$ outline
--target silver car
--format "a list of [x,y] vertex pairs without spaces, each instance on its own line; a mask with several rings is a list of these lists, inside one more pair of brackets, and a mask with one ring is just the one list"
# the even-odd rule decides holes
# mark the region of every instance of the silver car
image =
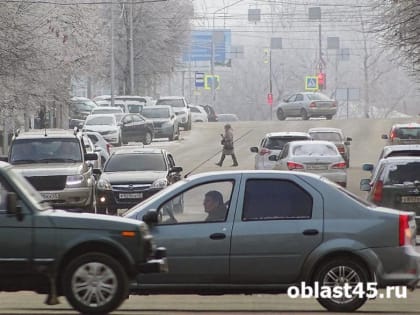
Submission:
[[337,110],[337,103],[336,101],[321,93],[317,92],[303,92],[295,94],[285,99],[274,108],[275,112],[279,120],[284,120],[288,117],[300,117],[304,120],[307,120],[312,117],[326,117],[326,119],[331,119],[336,114]]
[[344,187],[347,187],[347,174],[346,163],[342,157],[334,143],[327,141],[304,140],[302,141],[295,141],[287,143],[278,157],[274,156],[269,157],[272,160],[278,160],[274,167],[275,170],[291,170],[295,171],[316,173],[329,179]]
[[256,153],[255,158],[255,169],[268,170],[272,170],[275,165],[276,161],[272,161],[268,158],[272,155],[278,156],[281,152],[285,144],[291,141],[304,140],[310,140],[311,136],[307,133],[303,132],[272,132],[266,134],[261,141],[259,147],[251,147],[250,150],[251,152]]
[[171,141],[178,139],[180,135],[179,122],[174,111],[172,106],[166,105],[155,105],[153,106],[145,106],[142,111],[141,115],[154,122],[153,123],[154,127],[154,134],[156,138],[167,138]]
[[[316,285],[332,288],[337,286],[364,287],[369,283],[380,288],[403,285],[415,288],[419,278],[418,256],[415,252],[415,224],[414,213],[373,206],[332,182],[314,174],[285,171],[228,171],[196,174],[166,188],[129,210],[122,216],[147,222],[156,243],[168,249],[169,273],[159,274],[137,275],[137,282],[132,283],[130,294],[235,294],[284,293],[292,286],[300,286],[303,281],[310,286]],[[352,295],[342,298],[322,297],[317,300],[330,311],[354,311],[363,305],[368,298],[364,295]],[[183,202],[183,212],[174,213],[173,206],[181,195]],[[217,209],[209,207],[215,202],[208,196],[217,196]],[[211,211],[217,211],[217,216],[209,219]]]

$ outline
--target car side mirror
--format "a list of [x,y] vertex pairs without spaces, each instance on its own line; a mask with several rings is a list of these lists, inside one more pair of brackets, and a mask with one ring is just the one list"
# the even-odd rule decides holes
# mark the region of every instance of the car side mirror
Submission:
[[279,159],[277,155],[271,155],[267,158],[271,161],[278,161]]
[[362,167],[363,170],[366,171],[370,171],[370,172],[372,171],[374,167],[373,164],[363,164]]
[[370,179],[362,179],[360,182],[360,190],[363,191],[369,191],[371,190]]
[[344,144],[346,145],[350,145],[352,143],[349,141],[345,141]]
[[384,134],[380,137],[383,139],[388,139],[388,136],[385,134]]
[[87,153],[85,154],[84,155],[85,161],[95,161],[99,158],[98,157],[97,153]]
[[17,205],[17,197],[16,193],[12,192],[8,192],[6,198],[6,205],[7,213],[16,217],[18,221],[22,221],[23,220],[23,216],[21,207]]
[[170,171],[170,172],[174,172],[179,173],[183,171],[183,168],[178,166],[175,166],[171,168]]
[[147,212],[147,213],[143,215],[142,220],[143,221],[148,225],[151,226],[156,225],[158,222],[158,214],[156,210],[152,209]]
[[352,141],[352,138],[351,137],[347,137],[346,140],[347,141]]
[[254,153],[258,153],[258,147],[250,147],[250,151]]

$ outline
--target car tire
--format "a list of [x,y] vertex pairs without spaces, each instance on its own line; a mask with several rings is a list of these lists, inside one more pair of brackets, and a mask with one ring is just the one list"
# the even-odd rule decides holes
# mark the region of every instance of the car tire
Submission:
[[144,145],[148,145],[152,143],[153,138],[152,137],[152,133],[149,131],[147,131],[144,137],[143,143]]
[[286,118],[286,117],[282,109],[278,109],[277,112],[277,116],[278,120],[285,120]]
[[121,139],[122,144],[125,144],[123,145],[128,144],[128,140],[123,137],[122,136],[122,141]]
[[122,144],[122,135],[120,134],[118,138],[118,140],[116,146],[120,147]]
[[332,120],[332,117],[334,116],[330,115],[326,115],[326,119],[328,120]]
[[173,129],[171,136],[170,134],[168,138],[169,140],[170,141],[174,141],[174,140],[176,137],[176,132],[175,125]]
[[[70,305],[82,314],[107,314],[118,308],[127,297],[129,289],[128,277],[122,265],[111,256],[97,252],[93,252],[80,255],[72,259],[64,270],[62,281],[62,286],[63,292]],[[96,283],[91,284],[92,279],[97,280]],[[90,294],[86,294],[88,289],[92,290]],[[94,294],[99,291],[102,294]]]
[[300,113],[301,115],[302,120],[308,120],[309,118],[308,114],[306,110],[302,108]]
[[[366,284],[369,278],[365,266],[353,258],[344,256],[342,257],[338,257],[324,262],[316,272],[314,280],[319,286],[319,288],[326,286],[332,287],[347,284],[351,286],[355,286],[362,282],[362,287],[359,292],[363,290],[366,294]],[[361,297],[357,294],[349,299],[343,298],[317,298],[318,302],[329,311],[334,312],[353,312],[362,306],[367,300],[366,296]]]
[[188,117],[188,121],[185,126],[185,130],[191,130],[192,128],[192,121],[191,117]]

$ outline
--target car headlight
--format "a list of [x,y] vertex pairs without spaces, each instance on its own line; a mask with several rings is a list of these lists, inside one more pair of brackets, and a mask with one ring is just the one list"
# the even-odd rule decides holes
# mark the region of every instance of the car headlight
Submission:
[[83,175],[69,175],[68,177],[67,175],[66,186],[74,186],[79,185],[83,183],[84,179]]
[[159,189],[164,188],[166,187],[168,183],[166,178],[161,178],[156,180],[152,183],[152,184],[150,188]]
[[99,181],[97,183],[97,189],[102,190],[112,190],[112,187],[109,181],[105,179],[99,179]]

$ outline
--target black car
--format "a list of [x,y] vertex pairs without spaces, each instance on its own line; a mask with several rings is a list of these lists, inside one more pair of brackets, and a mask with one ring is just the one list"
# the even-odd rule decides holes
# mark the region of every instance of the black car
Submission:
[[208,121],[210,122],[214,122],[218,121],[216,112],[215,111],[212,106],[208,105],[200,105],[204,108],[208,115]]
[[100,213],[116,214],[118,209],[130,208],[169,185],[177,181],[181,178],[180,174],[182,168],[176,166],[173,156],[167,151],[163,149],[143,148],[136,149],[126,148],[112,153],[105,165],[103,171],[97,184],[97,208]]
[[120,118],[119,123],[121,127],[121,133],[122,143],[126,144],[130,141],[138,142],[142,142],[147,145],[151,143],[154,136],[154,132],[153,121],[147,119],[139,114],[133,113],[129,113],[122,115],[118,115],[117,118]]

